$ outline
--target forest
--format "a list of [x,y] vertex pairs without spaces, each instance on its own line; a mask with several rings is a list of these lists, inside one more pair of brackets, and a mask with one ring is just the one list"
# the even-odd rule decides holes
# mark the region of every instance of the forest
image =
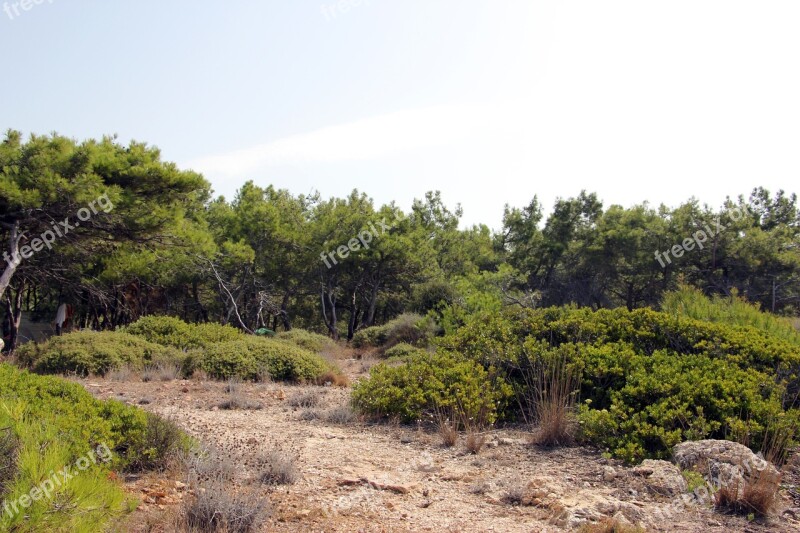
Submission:
[[15,349],[21,314],[28,311],[35,320],[51,322],[61,302],[70,304],[72,327],[109,331],[151,314],[173,315],[191,323],[211,322],[231,325],[245,332],[302,328],[350,341],[360,329],[384,323],[405,312],[435,315],[446,325],[459,326],[472,313],[510,307],[533,308],[574,304],[595,309],[657,307],[664,294],[686,284],[710,295],[740,295],[774,314],[796,316],[800,307],[800,219],[796,195],[757,187],[713,208],[692,197],[678,207],[605,205],[597,195],[586,191],[556,201],[550,210],[535,197],[523,208],[506,206],[499,230],[481,224],[462,228],[460,206],[450,207],[437,191],[427,192],[407,210],[395,204],[376,205],[366,192],[354,191],[327,200],[318,194],[294,195],[288,191],[246,182],[232,199],[214,196],[204,176],[162,160],[159,149],[136,141],[124,147],[111,137],[80,142],[54,134],[25,138],[10,129],[0,145],[0,234],[4,247],[0,282],[5,350]]

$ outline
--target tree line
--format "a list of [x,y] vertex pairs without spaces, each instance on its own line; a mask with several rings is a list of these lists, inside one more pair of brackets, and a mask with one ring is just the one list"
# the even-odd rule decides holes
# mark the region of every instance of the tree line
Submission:
[[364,192],[354,191],[344,197],[324,199],[317,193],[297,196],[285,190],[245,183],[233,198],[213,197],[209,183],[199,174],[162,160],[158,149],[136,141],[124,146],[112,137],[80,142],[54,134],[23,139],[18,131],[9,130],[0,145],[0,240],[4,244],[0,275],[0,298],[7,349],[15,346],[22,313],[50,321],[61,302],[73,307],[75,327],[111,330],[148,314],[171,314],[192,322],[221,322],[249,332],[300,327],[350,339],[359,329],[389,320],[404,312],[437,313],[443,324],[457,324],[468,312],[512,306],[532,307],[573,304],[595,308],[657,306],[664,292],[686,283],[711,294],[739,294],[775,313],[797,314],[800,303],[800,216],[795,195],[757,188],[714,209],[693,198],[674,208],[644,204],[629,207],[605,206],[592,192],[558,200],[548,214],[535,196],[525,208],[506,207],[499,232],[482,225],[460,228],[461,208],[449,209],[438,192],[428,192],[405,212],[394,203],[378,206]]

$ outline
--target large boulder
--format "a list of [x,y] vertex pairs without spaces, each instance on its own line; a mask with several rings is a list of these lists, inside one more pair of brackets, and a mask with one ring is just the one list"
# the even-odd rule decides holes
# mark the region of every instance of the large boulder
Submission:
[[723,487],[741,494],[747,487],[757,485],[776,494],[780,484],[781,473],[767,461],[755,454],[747,447],[734,442],[721,440],[686,441],[673,447],[673,457],[682,470],[692,470],[704,475],[714,489]]

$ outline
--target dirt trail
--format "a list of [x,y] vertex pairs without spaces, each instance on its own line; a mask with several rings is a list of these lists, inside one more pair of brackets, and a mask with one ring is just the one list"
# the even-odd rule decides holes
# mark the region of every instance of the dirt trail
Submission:
[[[726,532],[731,531],[800,531],[790,514],[777,517],[766,525],[692,506],[670,513],[672,499],[652,492],[632,471],[588,449],[572,448],[544,451],[527,445],[524,433],[512,430],[495,430],[478,456],[466,452],[462,440],[453,448],[444,448],[435,434],[408,427],[329,423],[323,413],[347,402],[349,389],[271,384],[241,384],[239,394],[250,402],[262,404],[260,410],[228,411],[216,407],[228,396],[223,383],[186,381],[140,383],[87,380],[80,382],[98,397],[121,399],[172,419],[189,433],[234,460],[239,481],[256,478],[256,456],[275,448],[294,456],[302,478],[293,485],[260,489],[270,500],[274,511],[265,531],[293,532],[306,531],[455,531],[552,532],[570,530],[579,517],[599,517],[597,509],[610,516],[619,513],[644,525],[648,531]],[[144,531],[146,522],[158,522],[163,513],[174,511],[187,490],[179,480],[132,479],[128,489],[144,498],[144,503],[131,519],[130,531]],[[291,407],[300,394],[318,395],[319,405],[313,408]],[[508,504],[509,496],[526,494],[528,506]]]

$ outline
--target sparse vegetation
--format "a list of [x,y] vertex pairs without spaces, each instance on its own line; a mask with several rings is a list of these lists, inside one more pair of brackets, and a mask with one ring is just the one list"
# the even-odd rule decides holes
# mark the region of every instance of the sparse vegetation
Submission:
[[324,417],[325,422],[332,424],[343,425],[348,425],[356,422],[358,418],[356,414],[350,405],[342,405],[333,408],[325,412]]
[[320,392],[316,390],[306,390],[295,393],[288,400],[288,404],[293,407],[298,408],[311,408],[319,406],[322,400]]
[[275,485],[290,485],[295,483],[299,476],[294,459],[284,452],[273,450],[261,456],[258,461],[259,478],[262,484]]
[[185,502],[183,508],[183,519],[186,527],[191,531],[202,533],[249,533],[259,530],[268,517],[270,507],[266,500],[257,496],[243,492],[237,492],[232,485],[219,481],[201,483],[194,495]]

